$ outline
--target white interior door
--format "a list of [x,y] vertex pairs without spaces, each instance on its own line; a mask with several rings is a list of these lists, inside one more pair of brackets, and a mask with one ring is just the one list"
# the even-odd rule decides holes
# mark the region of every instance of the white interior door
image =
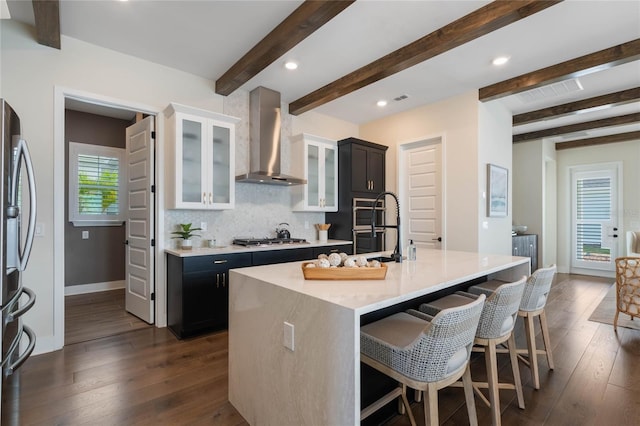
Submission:
[[618,166],[614,164],[573,168],[571,173],[572,191],[572,271],[576,272],[575,268],[608,271],[615,271],[614,261],[617,256],[619,236],[618,227]]
[[402,205],[404,205],[402,221],[403,225],[404,247],[411,239],[418,247],[437,248],[442,248],[442,214],[441,210],[442,202],[441,140],[438,138],[434,140],[425,140],[408,145],[402,152],[400,174]]
[[126,143],[128,171],[127,176],[127,209],[126,232],[127,243],[126,256],[126,310],[149,323],[154,323],[154,305],[153,296],[155,289],[153,277],[154,265],[154,253],[152,245],[152,239],[154,227],[154,208],[153,195],[151,188],[153,184],[154,168],[154,141],[152,137],[154,126],[154,118],[150,116],[127,128],[126,133]]

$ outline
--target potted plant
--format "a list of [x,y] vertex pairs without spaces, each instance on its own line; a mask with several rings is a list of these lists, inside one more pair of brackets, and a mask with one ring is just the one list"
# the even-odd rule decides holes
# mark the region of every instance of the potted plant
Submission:
[[181,248],[189,250],[192,249],[192,244],[191,237],[200,237],[200,235],[194,234],[194,230],[195,231],[201,230],[201,228],[192,228],[192,223],[185,224],[179,224],[180,230],[172,232],[175,236],[171,238],[182,238]]

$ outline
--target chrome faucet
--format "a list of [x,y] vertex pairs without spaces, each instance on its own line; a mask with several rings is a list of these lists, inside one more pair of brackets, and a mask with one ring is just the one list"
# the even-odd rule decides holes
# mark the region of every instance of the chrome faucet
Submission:
[[399,200],[396,194],[392,192],[387,191],[379,194],[374,201],[373,206],[371,221],[371,225],[372,237],[376,237],[376,228],[375,221],[376,211],[375,207],[380,199],[387,195],[391,195],[395,199],[396,203],[397,214],[396,221],[396,225],[386,225],[388,224],[379,225],[379,228],[395,228],[397,231],[397,238],[396,245],[394,251],[392,255],[393,260],[397,263],[402,263],[401,240],[400,215],[400,211]]

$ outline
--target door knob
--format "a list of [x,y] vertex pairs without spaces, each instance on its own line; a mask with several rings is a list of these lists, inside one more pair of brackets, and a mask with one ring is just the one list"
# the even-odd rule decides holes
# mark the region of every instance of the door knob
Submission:
[[442,237],[440,237],[432,239],[434,241],[442,242],[440,241],[442,241]]

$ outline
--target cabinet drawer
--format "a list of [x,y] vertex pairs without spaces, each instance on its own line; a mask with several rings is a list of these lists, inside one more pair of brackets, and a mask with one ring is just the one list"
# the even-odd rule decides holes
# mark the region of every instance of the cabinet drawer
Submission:
[[282,263],[297,261],[310,260],[314,257],[312,248],[306,247],[307,248],[293,249],[275,250],[256,252],[252,253],[253,260],[252,262],[253,266]]
[[347,244],[343,245],[335,245],[319,247],[313,247],[313,257],[316,258],[321,254],[339,253],[343,252],[350,255],[352,254],[352,244]]
[[246,267],[251,266],[251,253],[240,253],[236,254],[228,254],[201,256],[187,257],[183,258],[183,273],[204,272],[202,271],[218,272],[227,270],[233,268]]

